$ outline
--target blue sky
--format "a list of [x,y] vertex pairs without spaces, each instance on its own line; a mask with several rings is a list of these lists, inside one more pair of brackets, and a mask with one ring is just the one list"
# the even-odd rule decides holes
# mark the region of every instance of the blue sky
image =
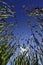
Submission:
[[[7,19],[8,22],[13,21],[15,21],[15,19],[18,23],[18,27],[14,27],[17,29],[15,30],[12,29],[14,28],[10,29],[10,31],[13,30],[13,32],[17,37],[19,40],[21,45],[26,42],[25,39],[29,40],[27,39],[29,38],[31,34],[31,29],[30,31],[31,27],[32,26],[28,26],[27,23],[28,20],[32,22],[32,24],[37,24],[36,21],[37,23],[37,19],[35,19],[35,18],[30,16],[29,18],[26,13],[26,12],[22,7],[23,5],[27,6],[25,7],[28,8],[29,11],[34,8],[35,8],[39,7],[37,8],[43,7],[43,0],[38,1],[40,0],[3,0],[5,1],[9,4],[13,4],[14,6],[12,9],[16,11],[16,18],[11,18]],[[38,41],[39,39],[41,43],[41,39],[34,31],[35,35],[37,35]],[[38,26],[37,29],[38,30],[40,31]],[[36,29],[32,30],[35,31],[35,30]],[[43,33],[42,34],[43,36]]]
[[[26,6],[29,10],[29,11],[34,8],[38,7],[40,7],[38,8],[43,7],[43,0],[3,0],[5,1],[9,4],[12,4],[16,7],[12,7],[14,8],[12,9],[16,11],[16,18],[12,18],[11,20],[11,18],[7,19],[8,22],[12,21],[10,20],[15,21],[15,19],[18,23],[18,28],[17,26],[15,31],[14,29],[13,32],[17,37],[19,39],[21,46],[24,42],[25,44],[25,39],[29,40],[27,39],[29,38],[31,34],[31,29],[30,31],[31,26],[28,26],[27,23],[28,20],[32,21],[32,24],[35,24],[37,20],[36,19],[32,17],[28,17],[26,14],[26,12],[22,7],[22,5],[26,5]],[[41,43],[41,38],[38,36],[37,36],[40,41]],[[38,30],[39,30],[38,26],[37,29]],[[8,65],[10,65],[9,63]],[[12,29],[13,29],[13,28],[12,27]],[[10,28],[10,30],[11,30],[11,29]],[[35,29],[34,30],[35,32]],[[42,34],[43,36],[43,33]],[[37,34],[36,33],[36,35],[37,35]]]

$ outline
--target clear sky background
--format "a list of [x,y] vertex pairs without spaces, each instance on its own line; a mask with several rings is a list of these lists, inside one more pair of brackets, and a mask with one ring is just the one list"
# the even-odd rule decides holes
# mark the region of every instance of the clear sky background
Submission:
[[[27,23],[28,20],[32,21],[32,24],[36,24],[37,21],[38,20],[32,17],[28,17],[26,14],[26,12],[27,11],[23,10],[22,5],[26,5],[26,6],[29,10],[30,12],[31,9],[39,7],[39,8],[42,7],[43,7],[43,0],[3,0],[5,1],[9,4],[12,4],[16,7],[12,7],[14,8],[12,9],[16,11],[16,18],[11,18],[7,19],[8,22],[13,21],[15,21],[15,19],[18,23],[18,27],[14,27],[17,29],[15,30],[14,31],[12,27],[13,32],[17,37],[19,40],[21,45],[25,42],[27,42],[25,40],[27,39],[28,40],[29,37],[30,39],[31,32],[30,28],[32,27],[30,26],[28,26]],[[37,35],[38,39],[38,41],[39,39],[41,43],[41,38],[36,34],[34,35]],[[40,31],[38,26],[37,29],[38,30]],[[32,30],[35,31],[35,30],[36,29]],[[10,30],[11,30],[11,29],[10,28]],[[42,34],[43,36],[43,33]],[[8,65],[9,65],[9,64],[8,63]]]
[[[28,17],[25,10],[21,7],[24,5],[25,5],[29,11],[34,8],[35,8],[39,7],[37,8],[43,7],[43,0],[3,0],[5,1],[9,4],[13,4],[14,6],[12,9],[16,11],[16,18],[10,18],[7,20],[8,22],[17,20],[16,21],[18,22],[18,27],[14,27],[17,29],[15,30],[13,30],[13,32],[17,37],[20,41],[20,45],[21,44],[25,42],[25,39],[28,39],[30,37],[31,33],[30,26],[27,25],[27,21],[29,20],[33,23],[31,24],[36,24],[37,21],[38,20],[32,17]],[[39,30],[38,26],[37,29]],[[40,38],[39,36],[38,39],[40,39]],[[13,28],[12,27],[12,29],[13,29]],[[10,30],[11,30],[11,29],[10,28]],[[35,30],[34,29],[34,31],[35,31]],[[42,34],[43,36],[43,33]],[[40,40],[40,41],[41,41],[42,40]]]

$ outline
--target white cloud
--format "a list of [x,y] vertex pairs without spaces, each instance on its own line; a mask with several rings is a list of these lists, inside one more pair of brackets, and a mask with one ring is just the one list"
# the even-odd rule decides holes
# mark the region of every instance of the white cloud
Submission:
[[27,51],[28,50],[21,47],[20,48],[20,52],[22,53]]

